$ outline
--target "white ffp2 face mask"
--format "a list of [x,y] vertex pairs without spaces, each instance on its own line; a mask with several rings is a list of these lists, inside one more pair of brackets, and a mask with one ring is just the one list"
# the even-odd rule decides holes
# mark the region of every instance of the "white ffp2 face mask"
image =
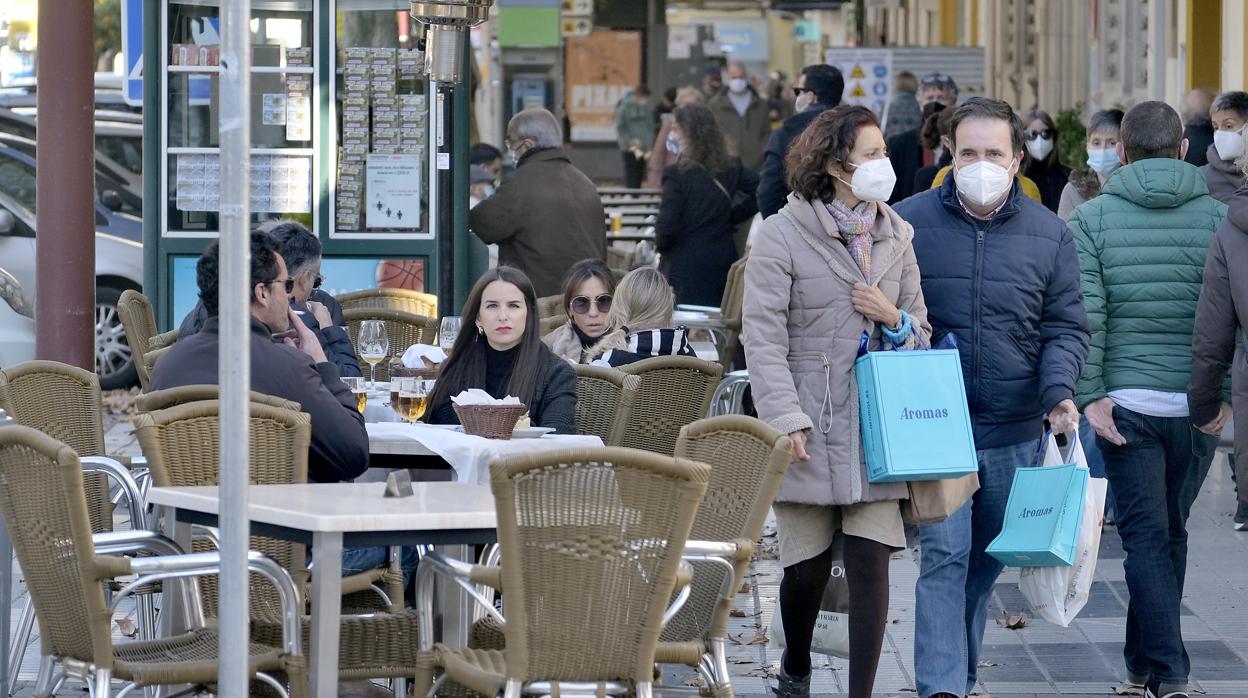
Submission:
[[897,179],[891,163],[887,158],[878,158],[858,164],[847,163],[854,171],[849,185],[854,196],[862,201],[873,202],[885,201],[891,196]]
[[737,78],[728,80],[729,90],[735,94],[743,94],[748,89],[748,84],[745,79]]
[[1038,161],[1044,161],[1053,149],[1054,145],[1053,140],[1049,138],[1039,137],[1034,138],[1036,139],[1025,142],[1028,151],[1033,158]]
[[1220,158],[1224,161],[1230,162],[1233,161],[1242,155],[1244,150],[1244,142],[1243,137],[1239,132],[1220,130],[1214,133],[1214,146]]
[[957,167],[954,174],[956,188],[960,194],[976,206],[987,206],[1000,200],[1012,185],[1012,175],[1009,169],[985,160],[981,160],[969,165]]

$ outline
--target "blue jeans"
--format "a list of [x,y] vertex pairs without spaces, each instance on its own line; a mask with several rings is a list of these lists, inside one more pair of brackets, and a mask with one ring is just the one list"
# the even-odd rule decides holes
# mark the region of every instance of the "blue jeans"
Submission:
[[1115,406],[1112,413],[1119,433],[1126,439],[1126,445],[1116,446],[1103,439],[1097,439],[1105,461],[1106,474],[1116,494],[1117,525],[1125,553],[1124,569],[1129,595],[1124,654],[1127,671],[1135,678],[1149,677],[1163,684],[1186,684],[1191,666],[1181,637],[1180,606],[1185,576],[1187,549],[1186,521],[1211,464],[1218,439],[1195,430],[1187,417],[1153,417]]
[[[1089,469],[1090,476],[1096,478],[1106,478],[1104,460],[1099,448],[1095,431],[1090,422],[1085,418],[1080,420],[1079,427],[1079,437]],[[1114,510],[1114,501],[1112,488],[1107,486],[1105,508],[1105,514],[1111,514]]]
[[984,551],[987,545],[999,534],[1015,470],[1036,464],[1039,440],[978,451],[980,488],[968,503],[942,523],[919,526],[921,553],[920,575],[916,586],[915,637],[915,669],[918,694],[922,698],[945,692],[958,696],[969,695],[977,680],[977,667],[986,621],[988,602],[1003,565]]

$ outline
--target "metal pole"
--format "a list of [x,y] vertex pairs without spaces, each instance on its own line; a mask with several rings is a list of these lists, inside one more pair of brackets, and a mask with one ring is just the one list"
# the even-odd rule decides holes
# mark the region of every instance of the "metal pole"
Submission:
[[37,105],[40,114],[36,180],[37,227],[39,234],[36,267],[36,346],[38,358],[56,360],[94,371],[95,286],[94,135],[93,91],[94,5],[80,0],[45,0],[38,5],[38,43],[45,48],[38,52],[38,80]]
[[220,696],[243,696],[248,694],[248,652],[249,618],[247,557],[249,525],[247,513],[249,470],[250,280],[249,186],[251,36],[250,31],[251,0],[225,0],[221,9],[220,139],[221,193],[220,220],[220,337],[219,358],[220,408],[220,521],[222,553],[220,620]]
[[441,315],[455,315],[455,231],[453,211],[453,196],[454,190],[451,165],[451,152],[453,148],[449,125],[454,123],[453,107],[454,99],[452,92],[453,83],[442,83],[436,89],[436,100],[439,111],[436,126],[436,164],[437,170],[436,205],[438,210],[436,231],[439,260],[439,303]]
[[441,149],[441,129],[439,117],[441,113],[441,106],[437,81],[430,78],[427,104],[429,112],[430,133],[432,137],[431,151],[428,163],[428,227],[435,237],[435,246],[438,269],[438,278],[439,314],[443,316],[454,313],[448,313],[445,291],[442,287],[443,267],[447,260],[443,259],[440,223],[442,213],[439,204],[439,184],[438,155]]

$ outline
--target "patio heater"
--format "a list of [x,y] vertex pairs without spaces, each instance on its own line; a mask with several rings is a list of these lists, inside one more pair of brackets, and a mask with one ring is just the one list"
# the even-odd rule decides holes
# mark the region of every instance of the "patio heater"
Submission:
[[433,151],[429,161],[429,227],[437,235],[439,309],[442,316],[453,315],[457,310],[454,301],[454,254],[452,141],[453,113],[453,90],[460,80],[467,30],[486,21],[493,0],[411,0],[409,15],[426,26],[425,67],[430,80],[429,119],[432,133]]

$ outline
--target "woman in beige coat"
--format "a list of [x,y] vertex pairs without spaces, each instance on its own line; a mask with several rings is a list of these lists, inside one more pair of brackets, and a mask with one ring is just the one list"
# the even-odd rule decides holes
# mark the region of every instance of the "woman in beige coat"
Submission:
[[784,478],[775,506],[784,574],[779,601],[787,644],[778,680],[780,696],[809,695],[810,641],[833,559],[844,559],[850,599],[850,696],[869,696],[874,682],[888,608],[888,560],[891,552],[905,546],[899,502],[908,493],[904,483],[869,485],[861,454],[857,390],[853,369],[863,331],[869,333],[872,349],[925,347],[931,336],[912,244],[913,228],[885,204],[896,183],[876,116],[864,107],[842,106],[821,114],[791,147],[785,162],[791,193],[783,210],[767,219],[754,244],[746,270],[743,333],[755,405],[761,419],[793,437],[796,458]]

